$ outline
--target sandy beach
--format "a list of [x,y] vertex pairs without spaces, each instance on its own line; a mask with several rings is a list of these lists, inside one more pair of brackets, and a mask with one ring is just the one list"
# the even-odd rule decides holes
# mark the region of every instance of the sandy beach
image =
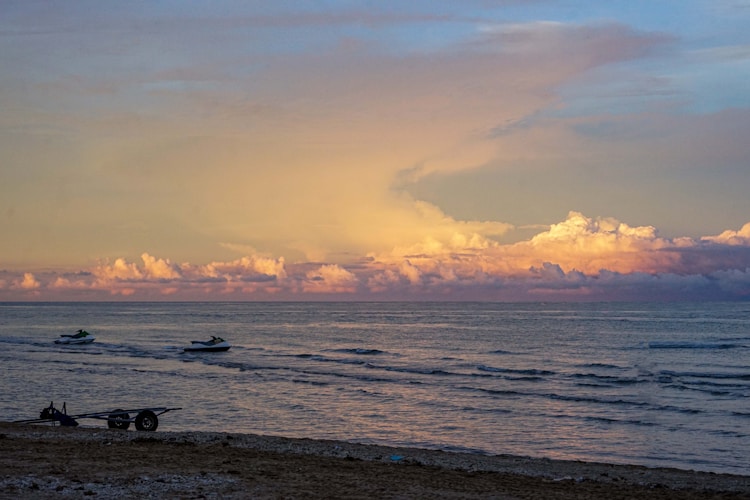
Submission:
[[484,456],[436,451],[252,435],[202,432],[145,432],[1,423],[0,428],[0,458],[3,472],[0,481],[0,498],[380,498],[572,498],[649,498],[653,499],[750,498],[750,477],[622,465],[614,465],[505,456]]

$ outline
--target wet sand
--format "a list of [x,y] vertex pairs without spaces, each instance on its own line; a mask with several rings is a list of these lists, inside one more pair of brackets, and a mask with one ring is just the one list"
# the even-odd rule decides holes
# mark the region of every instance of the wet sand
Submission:
[[240,434],[193,432],[147,432],[0,423],[0,498],[107,498],[387,498],[610,499],[697,499],[701,498],[750,499],[750,477],[634,466],[537,459],[504,455],[486,456],[448,452]]

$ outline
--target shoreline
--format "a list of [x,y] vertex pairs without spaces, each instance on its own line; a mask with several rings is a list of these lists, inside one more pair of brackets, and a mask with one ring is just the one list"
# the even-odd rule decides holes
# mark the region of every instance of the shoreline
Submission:
[[57,498],[61,496],[105,498],[127,497],[240,498],[353,498],[403,497],[414,498],[603,498],[750,498],[750,476],[636,466],[547,459],[505,455],[486,455],[330,441],[218,432],[141,432],[82,427],[70,428],[56,426],[0,423],[0,498]]

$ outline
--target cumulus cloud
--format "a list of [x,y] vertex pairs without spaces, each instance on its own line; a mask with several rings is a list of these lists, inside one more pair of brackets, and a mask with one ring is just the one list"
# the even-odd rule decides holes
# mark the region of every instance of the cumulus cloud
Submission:
[[0,293],[4,289],[14,294],[18,294],[23,298],[32,298],[40,296],[40,293],[43,288],[43,283],[32,273],[26,272],[19,275],[4,278],[0,275]]
[[529,269],[553,263],[566,272],[574,270],[594,274],[603,269],[624,273],[635,272],[656,272],[670,269],[679,258],[679,254],[668,251],[672,244],[667,240],[658,237],[654,227],[633,227],[613,219],[591,219],[577,212],[570,212],[566,220],[554,225],[529,240],[507,245],[503,245],[475,234],[470,238],[456,238],[446,243],[431,238],[411,248],[395,248],[391,254],[379,256],[377,260],[384,263],[400,262],[399,267],[405,265],[411,276],[415,274],[411,267],[416,266],[419,270],[440,273],[447,266],[451,267],[454,275],[474,277],[478,271],[495,275],[514,275],[527,273]]
[[192,269],[192,274],[213,278],[219,278],[231,280],[250,275],[267,274],[274,275],[279,272],[283,272],[283,260],[278,263],[281,269],[277,272],[273,269],[267,269],[272,272],[265,273],[267,266],[262,264],[260,272],[257,265],[261,259],[246,256],[236,260],[228,262],[212,262],[204,266],[198,266]]
[[705,241],[735,246],[745,246],[750,245],[750,223],[746,223],[739,231],[727,230],[716,236],[701,238]]
[[[610,300],[737,298],[750,297],[750,222],[738,230],[728,230],[719,235],[700,238],[663,238],[652,226],[632,226],[613,218],[592,218],[578,212],[570,212],[565,220],[550,226],[527,240],[505,245],[470,230],[456,233],[441,232],[414,245],[394,248],[388,252],[370,254],[349,265],[329,263],[298,263],[288,266],[285,259],[251,255],[228,261],[215,261],[208,264],[173,263],[170,259],[143,253],[139,264],[120,258],[74,274],[60,275],[53,272],[13,274],[7,271],[0,272],[0,299],[11,300],[25,297],[24,292],[51,300],[61,297],[114,295],[136,299],[245,300],[267,299],[292,300],[335,295],[354,299],[423,300]],[[449,227],[481,229],[486,225],[450,220]]]
[[305,292],[324,293],[352,293],[356,291],[358,280],[356,276],[351,272],[337,265],[331,265],[329,264],[310,271],[306,274],[306,278],[303,289]]
[[523,242],[512,246],[509,253],[522,262],[529,261],[523,255],[556,263],[566,270],[577,270],[590,274],[594,274],[603,269],[624,273],[639,272],[655,272],[668,270],[679,256],[669,252],[670,242],[657,236],[656,229],[650,226],[633,227],[613,219],[591,219],[577,212],[570,212],[566,221],[551,226],[550,230],[536,235],[528,242]]
[[145,253],[141,256],[144,265],[143,268],[147,277],[153,279],[161,279],[170,280],[179,278],[181,275],[178,266],[173,265],[168,259],[158,259]]
[[92,274],[102,283],[107,283],[115,281],[126,281],[131,280],[136,281],[141,279],[145,276],[135,263],[129,263],[123,258],[118,258],[111,264],[101,264],[92,269]]
[[[580,295],[605,287],[609,297],[615,292],[614,283],[621,283],[624,290],[653,285],[656,278],[664,287],[673,282],[665,276],[679,277],[680,286],[699,285],[705,289],[708,281],[729,280],[730,274],[716,275],[734,268],[743,276],[750,264],[750,245],[732,233],[724,233],[723,241],[699,241],[688,238],[669,239],[660,237],[656,229],[650,226],[631,226],[612,218],[590,218],[578,212],[570,212],[565,221],[555,224],[526,241],[504,245],[489,240],[480,245],[451,246],[428,242],[421,246],[419,254],[406,253],[398,249],[391,253],[374,257],[374,267],[379,269],[368,281],[369,290],[380,293],[388,289],[422,286],[424,291],[440,286],[458,290],[462,287],[478,289],[483,288],[529,290],[556,292],[573,289]],[[726,249],[729,244],[745,244],[743,249]],[[697,282],[688,280],[687,276],[701,276]]]
[[30,273],[24,273],[23,278],[18,283],[18,287],[24,290],[35,290],[40,288],[40,282],[35,278],[34,274]]

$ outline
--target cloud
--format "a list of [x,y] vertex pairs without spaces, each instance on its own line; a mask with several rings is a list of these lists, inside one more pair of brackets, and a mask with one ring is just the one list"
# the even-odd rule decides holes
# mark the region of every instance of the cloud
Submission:
[[535,236],[530,241],[513,245],[510,254],[519,259],[523,259],[521,255],[533,255],[537,259],[553,261],[566,270],[576,270],[589,274],[594,274],[603,269],[624,273],[641,272],[656,272],[669,269],[677,257],[669,252],[670,242],[657,236],[655,228],[649,226],[641,227],[633,227],[613,219],[591,219],[577,212],[571,212],[565,221],[551,226],[550,230]]
[[743,226],[739,231],[727,230],[716,236],[701,238],[705,241],[733,246],[746,246],[750,245],[750,223]]
[[270,276],[274,278],[283,279],[285,274],[283,259],[276,260],[260,257],[246,257],[228,262],[213,262],[206,265],[195,266],[188,263],[177,265],[166,259],[153,257],[147,253],[142,253],[142,260],[143,264],[139,267],[136,263],[128,263],[124,258],[118,258],[111,264],[103,264],[95,267],[92,272],[100,282],[121,281],[178,281],[183,279],[189,281],[200,281],[205,278],[227,280],[244,280],[254,276]]
[[639,33],[625,25],[617,23],[586,25],[567,24],[562,22],[536,21],[522,24],[502,24],[484,27],[485,38],[483,43],[495,45],[501,53],[521,56],[525,58],[533,58],[538,62],[550,62],[556,57],[565,56],[570,59],[566,62],[585,67],[592,67],[615,61],[620,61],[643,56],[673,39],[667,35]]
[[[264,255],[284,255],[288,260],[331,261],[341,256],[385,251],[395,244],[413,247],[438,230],[451,231],[448,221],[425,214],[420,200],[406,199],[396,183],[401,172],[414,171],[416,176],[473,169],[497,158],[539,149],[496,142],[492,135],[502,123],[522,123],[529,128],[559,103],[555,88],[595,66],[632,58],[664,44],[663,37],[638,31],[620,24],[590,26],[543,22],[496,24],[482,31],[478,20],[457,16],[463,41],[456,35],[428,51],[416,50],[404,37],[395,51],[364,36],[354,48],[324,41],[325,50],[248,51],[246,26],[261,19],[286,21],[289,28],[358,24],[363,18],[377,27],[448,21],[443,14],[399,14],[395,11],[298,14],[261,13],[251,10],[242,15],[218,14],[198,29],[193,18],[159,14],[140,44],[95,41],[102,28],[92,26],[81,40],[88,51],[64,44],[58,49],[71,58],[65,69],[55,64],[22,93],[33,105],[7,118],[8,123],[46,125],[61,131],[62,157],[46,149],[31,161],[20,151],[37,150],[32,144],[18,145],[17,157],[41,170],[39,178],[63,165],[82,165],[66,170],[64,179],[44,185],[39,194],[44,199],[64,198],[53,208],[77,233],[96,232],[85,257],[139,255],[144,248],[173,260],[143,267],[139,271],[170,280],[177,271],[174,262],[207,262],[216,241],[225,242],[223,259],[245,247]],[[43,236],[54,223],[39,219],[5,243],[20,261],[23,255],[22,240]],[[39,258],[64,264],[83,258],[77,244],[63,241]],[[132,269],[101,269],[101,279],[139,279]],[[200,29],[214,30],[221,31],[197,46],[183,34]],[[170,47],[166,58],[151,59],[148,44]],[[98,12],[105,27],[123,13]],[[462,227],[453,232],[487,236],[487,231]],[[116,40],[126,40],[136,34],[124,28],[115,33]],[[119,65],[111,66],[113,46],[122,52]],[[17,211],[35,213],[20,199]],[[106,100],[91,91],[108,88]],[[11,170],[23,171],[21,163],[8,165]],[[41,22],[27,13],[24,22]]]
[[[742,286],[742,277],[750,267],[750,242],[744,241],[744,248],[733,250],[725,244],[712,244],[688,238],[667,239],[659,237],[655,228],[648,226],[634,227],[612,218],[593,219],[572,211],[565,221],[555,224],[528,240],[505,245],[489,241],[480,246],[450,247],[438,244],[423,244],[418,255],[399,252],[374,257],[374,267],[382,267],[367,281],[371,291],[381,293],[390,289],[405,289],[421,286],[420,291],[427,293],[442,288],[459,294],[460,290],[500,289],[523,292],[520,296],[542,293],[559,296],[563,289],[586,297],[592,290],[606,291],[608,298],[617,295],[617,284],[622,285],[622,291],[659,284],[662,289],[678,281],[681,288],[697,285],[706,290],[712,282],[723,291],[739,289],[717,285],[731,279]],[[740,275],[726,273],[735,269]]]
[[[329,263],[299,263],[287,266],[283,257],[246,256],[232,261],[216,261],[206,265],[178,264],[143,252],[140,265],[122,258],[68,276],[49,271],[35,274],[28,272],[16,275],[7,271],[0,273],[0,300],[21,300],[36,297],[47,299],[79,297],[88,300],[114,295],[136,299],[168,297],[172,300],[301,300],[327,296],[366,300],[652,300],[740,299],[750,295],[750,222],[740,229],[698,239],[661,237],[653,226],[632,226],[613,218],[593,218],[571,211],[567,218],[526,240],[506,245],[473,232],[427,237],[420,243],[381,253],[373,252],[348,265]],[[486,224],[447,220],[451,228],[485,229]]]
[[[0,187],[6,216],[0,219],[0,252],[14,270],[0,273],[1,297],[25,297],[30,290],[51,298],[76,296],[189,299],[298,299],[336,294],[377,299],[466,297],[486,300],[543,297],[593,297],[656,288],[742,295],[748,259],[748,228],[700,237],[743,222],[745,207],[748,112],[733,110],[697,117],[669,112],[682,97],[672,66],[637,61],[679,46],[679,39],[621,23],[521,22],[511,10],[479,7],[468,17],[465,10],[445,3],[420,13],[420,8],[323,11],[271,4],[223,8],[207,19],[202,13],[177,15],[156,10],[96,9],[83,19],[76,8],[39,17],[36,8],[17,7],[2,51],[19,64],[1,94],[5,107],[2,167],[9,177]],[[692,59],[747,60],[747,47],[740,44],[694,52]],[[656,229],[671,210],[671,235],[691,229],[690,237],[664,237]],[[732,209],[720,218],[704,208],[719,205],[714,193],[720,193]],[[423,186],[440,175],[446,179],[443,196]],[[52,266],[82,270],[78,273],[37,271]],[[620,219],[587,217],[582,213],[616,213]],[[558,14],[539,1],[535,13]],[[519,226],[542,227],[537,234],[521,233]],[[553,225],[572,205],[579,209]],[[474,184],[457,182],[476,172]],[[44,50],[55,37],[55,53]]]
[[303,292],[324,293],[352,293],[356,291],[358,280],[354,274],[339,266],[330,265],[324,265],[315,270],[309,271],[306,275],[306,279],[303,286]]
[[40,288],[40,282],[35,278],[34,274],[30,273],[24,273],[22,280],[16,282],[17,287],[24,290],[36,290]]
[[479,272],[502,276],[527,274],[530,268],[544,267],[545,263],[553,263],[566,273],[575,270],[594,275],[603,268],[622,273],[639,272],[654,272],[670,269],[679,258],[679,254],[669,252],[672,242],[658,237],[653,227],[632,227],[613,219],[591,219],[577,212],[570,212],[567,219],[534,236],[529,240],[507,245],[503,245],[474,233],[470,238],[459,234],[448,242],[428,239],[417,245],[407,248],[397,247],[389,254],[375,257],[381,263],[408,262],[410,267],[417,266],[421,271],[441,274],[446,272],[446,266],[451,268],[451,275],[474,277]]
[[136,264],[128,263],[124,258],[117,258],[112,265],[104,264],[99,265],[92,269],[92,273],[100,283],[109,283],[115,281],[135,281],[140,280],[144,277],[144,273],[138,268]]
[[146,253],[142,254],[142,258],[144,265],[145,275],[151,279],[173,280],[179,278],[181,275],[178,267],[170,263],[169,259],[157,259]]
[[213,262],[204,266],[193,266],[187,265],[183,266],[185,271],[189,276],[213,278],[229,281],[262,281],[275,280],[282,281],[287,277],[284,262],[284,258],[275,259],[256,256],[246,256],[239,259],[228,262]]

